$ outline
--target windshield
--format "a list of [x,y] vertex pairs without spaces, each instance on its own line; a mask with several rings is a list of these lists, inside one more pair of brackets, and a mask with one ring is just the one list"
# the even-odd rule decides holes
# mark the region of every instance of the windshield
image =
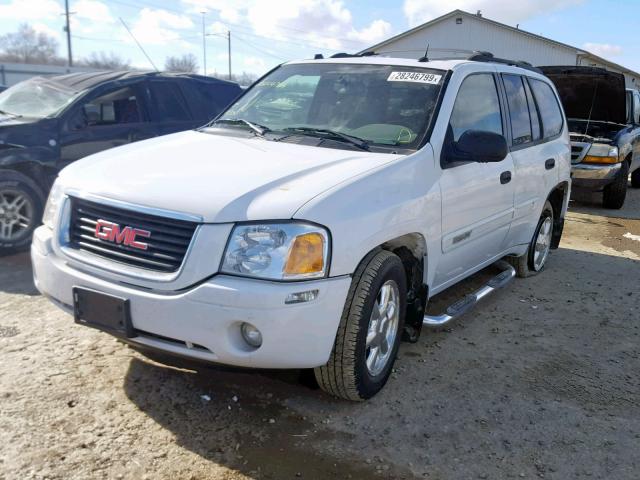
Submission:
[[77,97],[79,93],[69,89],[62,85],[55,83],[50,80],[40,77],[36,77],[17,84],[1,93],[0,94],[0,113],[17,116],[32,117],[43,118],[55,114]]
[[321,131],[337,132],[374,145],[385,146],[400,146],[408,149],[417,148],[431,120],[444,79],[444,71],[402,66],[318,63],[314,64],[291,64],[280,67],[255,85],[220,117],[219,122],[244,121],[263,127],[266,131],[287,132],[291,135],[303,135]]

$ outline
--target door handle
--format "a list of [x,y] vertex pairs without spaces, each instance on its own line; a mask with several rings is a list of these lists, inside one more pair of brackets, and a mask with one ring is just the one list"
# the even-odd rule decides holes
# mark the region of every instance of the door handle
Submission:
[[555,159],[551,158],[545,161],[545,168],[546,170],[550,170],[554,168],[555,164]]
[[502,184],[506,184],[510,182],[512,177],[511,171],[504,171],[506,172],[502,172],[500,176],[500,183]]

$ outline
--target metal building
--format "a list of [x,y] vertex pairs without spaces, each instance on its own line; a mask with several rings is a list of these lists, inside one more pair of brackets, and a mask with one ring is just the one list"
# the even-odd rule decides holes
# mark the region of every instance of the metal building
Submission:
[[534,34],[483,17],[480,13],[473,14],[460,10],[455,10],[451,12],[370,47],[363,51],[373,51],[379,54],[407,58],[418,58],[425,54],[428,46],[428,58],[433,59],[457,57],[461,58],[475,51],[489,51],[497,57],[526,61],[534,65],[578,65],[603,67],[609,70],[625,74],[627,86],[640,89],[640,74],[582,49]]

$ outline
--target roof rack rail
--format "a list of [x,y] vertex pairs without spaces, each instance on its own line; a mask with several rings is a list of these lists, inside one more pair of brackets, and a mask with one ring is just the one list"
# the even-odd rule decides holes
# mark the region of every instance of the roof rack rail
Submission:
[[[365,52],[353,54],[342,52],[331,55],[329,58],[355,58],[371,56],[378,55],[376,52],[372,51],[365,51]],[[317,59],[321,58],[316,55]]]
[[542,73],[541,70],[533,66],[528,62],[520,60],[513,60],[495,57],[491,52],[485,51],[476,51],[466,58],[467,60],[480,62],[497,63],[509,65],[514,66],[532,71],[538,73]]

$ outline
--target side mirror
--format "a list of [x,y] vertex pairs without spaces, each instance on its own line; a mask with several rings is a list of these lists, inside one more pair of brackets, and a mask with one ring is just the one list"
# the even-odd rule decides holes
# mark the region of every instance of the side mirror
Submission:
[[483,163],[492,162],[500,162],[508,155],[508,148],[506,140],[504,136],[493,132],[477,130],[467,130],[462,134],[457,142],[453,142],[449,157],[450,161],[467,161]]

